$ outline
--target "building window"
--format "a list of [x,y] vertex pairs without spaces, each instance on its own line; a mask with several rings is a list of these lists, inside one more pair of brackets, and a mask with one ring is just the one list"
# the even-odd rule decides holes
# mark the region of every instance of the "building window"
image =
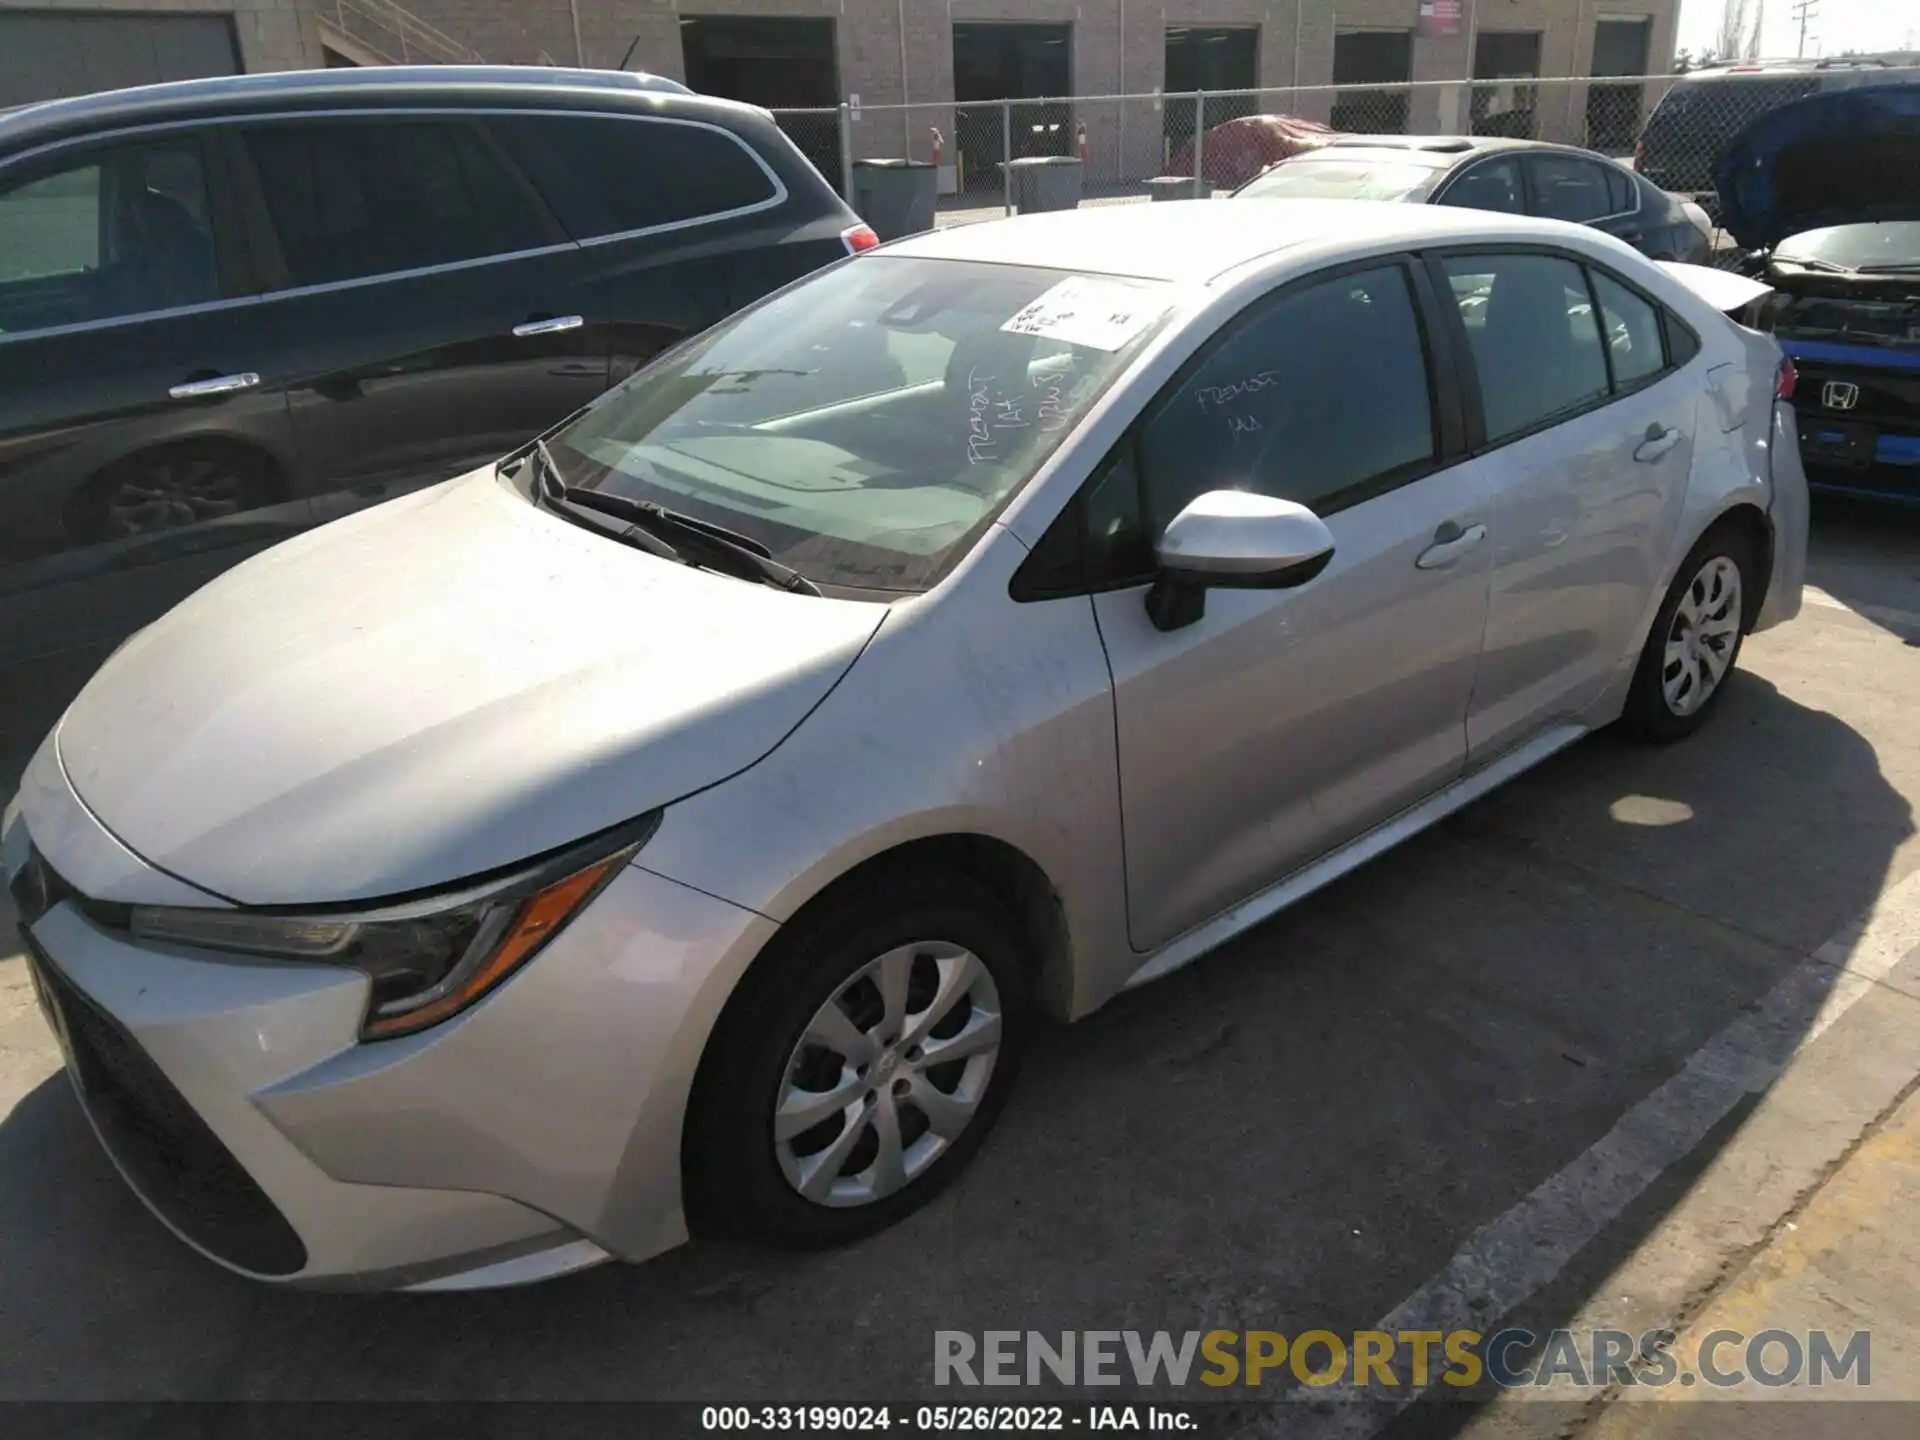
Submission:
[[[1333,82],[1336,86],[1404,85],[1411,80],[1412,30],[1339,31],[1335,38]],[[1406,133],[1408,122],[1409,93],[1407,89],[1351,90],[1336,93],[1330,122],[1335,130],[1357,133]]]
[[[1639,132],[1643,99],[1640,85],[1595,83],[1589,86],[1586,109],[1587,146],[1613,155],[1632,153]],[[1596,77],[1619,76],[1644,76],[1647,72],[1651,23],[1649,19],[1597,20],[1590,73]]]
[[[1209,27],[1169,26],[1165,33],[1165,93],[1172,95],[1203,91],[1252,91],[1257,85],[1258,27]],[[1258,97],[1251,94],[1210,94],[1204,102],[1206,128],[1258,112]],[[1164,120],[1170,153],[1189,140],[1195,123],[1192,105],[1165,106]]]
[[1475,42],[1470,134],[1537,139],[1537,86],[1531,82],[1540,75],[1541,32],[1512,32],[1482,31]]
[[952,32],[957,147],[968,190],[998,190],[1002,183],[998,167],[1002,157],[1001,106],[978,103],[1010,99],[1053,103],[1029,103],[1012,106],[1008,137],[1014,158],[1076,154],[1072,103],[1054,97],[1071,96],[1071,25],[1008,23],[957,23]]

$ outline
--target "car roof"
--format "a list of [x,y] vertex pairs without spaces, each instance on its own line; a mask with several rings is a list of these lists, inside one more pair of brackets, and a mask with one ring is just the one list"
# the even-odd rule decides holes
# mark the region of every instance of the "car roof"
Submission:
[[1237,203],[1194,200],[1147,204],[1114,205],[1036,214],[924,233],[885,247],[884,254],[1033,266],[1206,285],[1228,271],[1310,243],[1336,246],[1343,240],[1359,246],[1382,240],[1404,246],[1479,240],[1534,240],[1561,242],[1573,235],[1592,237],[1596,232],[1572,224],[1485,211],[1378,201],[1279,199]]
[[677,81],[644,73],[548,67],[427,65],[324,69],[203,78],[122,89],[36,103],[0,113],[0,148],[152,120],[190,120],[281,105],[299,109],[326,104],[413,104],[490,102],[526,105],[552,102],[561,96],[569,107],[645,110],[688,107],[717,115],[730,111],[765,116],[759,108],[696,94]]
[[1920,52],[1905,51],[1808,58],[1791,57],[1720,62],[1686,71],[1676,77],[1676,85],[1705,81],[1743,81],[1782,75],[1889,71],[1896,72],[1920,68]]
[[1590,159],[1608,159],[1597,152],[1577,146],[1525,138],[1490,136],[1369,134],[1344,135],[1289,159],[1352,157],[1356,151],[1371,159],[1392,159],[1404,163],[1427,164],[1444,169],[1490,152],[1527,151],[1568,154]]

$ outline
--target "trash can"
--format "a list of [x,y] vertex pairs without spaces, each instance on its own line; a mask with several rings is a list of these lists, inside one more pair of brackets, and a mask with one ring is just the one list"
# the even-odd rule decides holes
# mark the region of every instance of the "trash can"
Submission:
[[933,163],[893,158],[856,160],[853,164],[853,208],[884,242],[933,229],[936,204],[937,172]]
[[1039,156],[1005,162],[1012,179],[1012,197],[1015,208],[1020,214],[1077,209],[1081,193],[1082,167],[1079,158],[1066,156]]
[[1150,199],[1155,202],[1190,199],[1195,197],[1195,186],[1192,177],[1167,175],[1150,178],[1145,183]]

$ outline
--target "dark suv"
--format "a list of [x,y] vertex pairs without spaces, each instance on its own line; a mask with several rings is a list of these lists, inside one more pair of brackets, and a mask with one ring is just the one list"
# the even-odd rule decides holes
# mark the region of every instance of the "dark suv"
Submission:
[[0,664],[79,645],[111,643],[244,554],[309,525],[482,464],[559,420],[670,345],[802,274],[875,242],[766,112],[637,75],[586,71],[434,67],[309,72],[170,84],[42,104],[0,115]]
[[1717,222],[1720,216],[1713,175],[1727,144],[1763,115],[1804,97],[1849,87],[1920,81],[1920,73],[1906,57],[1862,55],[1820,59],[1735,62],[1692,71],[1673,82],[1650,116],[1636,150],[1635,167],[1663,190],[1684,195],[1704,206]]

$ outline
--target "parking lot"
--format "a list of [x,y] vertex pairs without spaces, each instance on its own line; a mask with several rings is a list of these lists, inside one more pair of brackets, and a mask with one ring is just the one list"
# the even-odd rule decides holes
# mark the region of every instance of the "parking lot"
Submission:
[[[1564,1322],[1600,1311],[1671,1324],[1698,1309],[1735,1263],[1799,1206],[1920,1075],[1920,986],[1903,958],[1919,939],[1914,808],[1920,784],[1920,518],[1861,507],[1819,505],[1814,518],[1811,601],[1795,623],[1751,640],[1720,715],[1691,744],[1640,750],[1602,733],[1187,970],[1042,1039],[1002,1125],[964,1180],[926,1211],[857,1249],[795,1256],[696,1244],[637,1269],[614,1265],[529,1290],[469,1295],[364,1297],[276,1291],[223,1273],[172,1239],[113,1174],[71,1096],[17,957],[0,964],[0,1395],[13,1399],[680,1398],[716,1401],[897,1400],[930,1394],[935,1330],[1361,1329],[1379,1320]],[[16,692],[10,704],[52,710],[59,696]]]

